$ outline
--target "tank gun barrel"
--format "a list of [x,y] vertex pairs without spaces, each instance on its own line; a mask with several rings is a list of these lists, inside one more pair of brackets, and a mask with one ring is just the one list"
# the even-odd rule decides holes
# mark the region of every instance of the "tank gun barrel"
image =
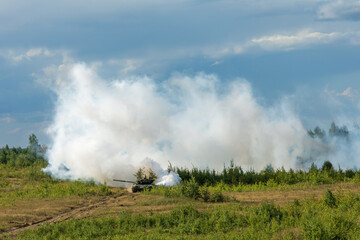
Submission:
[[133,184],[137,182],[123,180],[115,179],[112,180],[115,181],[128,183],[133,183]]

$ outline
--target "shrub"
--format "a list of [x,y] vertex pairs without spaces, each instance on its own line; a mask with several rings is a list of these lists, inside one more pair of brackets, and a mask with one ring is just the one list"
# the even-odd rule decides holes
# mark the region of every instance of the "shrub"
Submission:
[[103,195],[107,196],[112,194],[111,190],[110,189],[106,184],[107,183],[103,182],[105,183],[96,188],[97,191],[96,192],[97,196],[98,195],[104,196]]
[[225,197],[222,193],[222,192],[217,190],[212,193],[214,194],[211,194],[210,199],[211,202],[223,202],[225,201]]
[[39,181],[45,179],[50,179],[50,175],[49,174],[42,171],[39,167],[35,166],[31,166],[29,172],[28,177],[27,175],[28,180],[33,181]]
[[350,169],[349,169],[345,171],[345,176],[348,178],[353,178],[355,175],[354,171]]
[[334,208],[332,207],[336,207],[336,199],[333,194],[330,190],[328,190],[325,192],[324,199],[324,204],[329,207]]
[[200,188],[198,183],[196,181],[194,177],[193,177],[188,181],[182,182],[181,187],[181,191],[184,196],[195,199],[196,200],[201,196],[200,192]]
[[338,216],[333,212],[328,212],[321,214],[319,213],[312,216],[306,216],[303,220],[302,225],[304,233],[306,239],[359,239],[348,236],[357,232],[359,228],[355,224],[355,220],[350,220],[344,216]]
[[263,202],[260,207],[256,207],[254,208],[254,212],[252,216],[251,221],[253,225],[256,225],[262,222],[263,223],[269,223],[273,220],[275,220],[278,222],[280,222],[283,216],[283,214],[280,209],[280,207],[276,207],[273,203]]
[[208,202],[210,199],[211,195],[208,187],[206,186],[202,186],[200,189],[200,193],[201,197],[204,201],[204,202]]

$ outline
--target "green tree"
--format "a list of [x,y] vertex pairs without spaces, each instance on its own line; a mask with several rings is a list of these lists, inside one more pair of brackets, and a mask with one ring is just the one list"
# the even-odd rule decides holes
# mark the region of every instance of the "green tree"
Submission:
[[190,177],[192,178],[188,181],[182,182],[181,187],[181,191],[184,196],[195,199],[195,200],[199,198],[201,195],[200,191],[200,187],[198,183],[196,181],[194,177]]
[[308,130],[308,135],[313,138],[315,137],[315,135],[313,131],[312,130]]
[[316,126],[314,129],[314,131],[312,130],[308,130],[308,132],[309,136],[313,138],[318,137],[316,138],[321,138],[321,139],[325,137],[326,135],[325,131],[320,128],[321,127]]
[[137,181],[138,181],[145,178],[145,176],[143,168],[139,168],[138,171],[133,175],[136,177]]
[[148,178],[155,181],[157,178],[157,176],[154,171],[150,168],[148,171]]
[[29,144],[28,149],[33,153],[37,155],[37,154],[41,153],[41,147],[35,134],[31,134],[29,137]]
[[324,197],[324,201],[323,199],[325,205],[334,208],[332,207],[336,207],[337,203],[336,205],[336,199],[333,194],[330,190],[327,190],[325,193]]
[[346,126],[340,127],[338,127],[333,121],[329,130],[329,136],[336,137],[346,137],[346,139],[349,135],[349,132]]
[[5,164],[7,163],[7,152],[5,148],[2,148],[0,151],[0,163]]
[[318,137],[320,138],[324,138],[325,136],[325,131],[321,129],[321,128],[317,126],[314,130],[314,134]]
[[326,161],[323,163],[322,170],[323,171],[329,171],[333,170],[333,166],[331,162],[330,161]]
[[317,172],[318,170],[318,169],[315,163],[313,162],[311,165],[310,170],[309,168],[309,172]]

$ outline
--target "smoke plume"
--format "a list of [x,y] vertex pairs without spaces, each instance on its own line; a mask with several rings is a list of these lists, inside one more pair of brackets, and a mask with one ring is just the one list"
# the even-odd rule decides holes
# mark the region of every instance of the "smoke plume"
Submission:
[[58,98],[54,120],[48,131],[52,139],[52,144],[48,153],[49,165],[46,170],[61,178],[90,178],[111,184],[113,178],[129,179],[133,181],[137,168],[149,163],[153,169],[159,176],[159,182],[166,185],[179,181],[177,174],[164,172],[169,162],[176,166],[210,168],[221,170],[224,165],[232,160],[239,166],[260,170],[270,164],[274,167],[296,168],[306,160],[315,157],[324,157],[324,152],[329,151],[329,147],[320,140],[310,138],[298,117],[291,110],[285,100],[269,108],[262,107],[253,96],[251,86],[243,79],[224,84],[214,75],[199,74],[193,77],[177,75],[160,84],[147,77],[138,77],[109,81],[105,81],[90,67],[85,64],[69,64],[57,68],[51,88],[56,92]]

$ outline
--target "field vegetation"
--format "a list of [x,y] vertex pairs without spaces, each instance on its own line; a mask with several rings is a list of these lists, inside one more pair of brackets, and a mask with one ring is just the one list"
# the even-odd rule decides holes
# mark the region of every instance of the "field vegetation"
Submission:
[[19,236],[23,239],[33,239],[41,236],[45,239],[360,239],[360,227],[358,219],[360,208],[360,196],[355,194],[334,195],[328,190],[320,200],[313,199],[297,200],[284,206],[278,206],[272,203],[264,202],[257,206],[249,206],[234,203],[220,206],[216,205],[207,209],[199,210],[191,204],[179,206],[167,213],[134,214],[128,211],[120,211],[116,217],[108,217],[81,219],[66,221],[54,225],[48,224],[31,231],[26,231]]
[[314,163],[308,170],[278,169],[268,166],[263,171],[245,170],[231,162],[220,171],[195,168],[189,169],[169,166],[169,170],[177,172],[183,180],[179,185],[171,187],[157,187],[152,190],[134,194],[118,188],[112,188],[103,183],[87,180],[68,181],[54,178],[42,170],[47,164],[45,157],[46,147],[39,145],[35,135],[29,137],[29,146],[25,148],[10,148],[6,146],[0,150],[0,238],[9,239],[15,238],[22,239],[360,239],[360,223],[359,219],[360,205],[360,174],[359,170],[335,168],[330,162],[325,162],[318,168]]
[[30,199],[34,198],[38,199],[45,198],[64,198],[72,196],[103,195],[111,194],[111,192],[105,184],[96,183],[92,180],[64,181],[53,178],[47,173],[41,170],[48,165],[45,158],[43,148],[38,143],[35,135],[31,135],[29,138],[29,145],[26,149],[18,148],[11,148],[7,147],[0,149],[0,206],[5,206],[13,204],[15,200]]

